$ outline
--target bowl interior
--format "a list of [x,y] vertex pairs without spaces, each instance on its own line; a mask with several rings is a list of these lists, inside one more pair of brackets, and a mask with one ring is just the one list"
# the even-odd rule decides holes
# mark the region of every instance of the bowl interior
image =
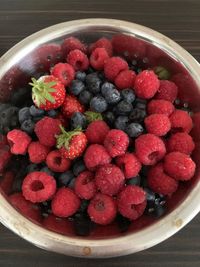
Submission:
[[[188,104],[193,113],[194,125],[192,132],[193,137],[196,143],[196,148],[193,154],[193,157],[197,165],[196,175],[191,181],[180,184],[179,189],[173,196],[167,200],[167,211],[165,217],[173,210],[187,197],[198,181],[199,177],[200,127],[198,126],[200,121],[200,91],[196,84],[192,74],[185,64],[181,62],[176,54],[165,50],[159,43],[153,42],[148,38],[142,34],[131,32],[107,25],[108,26],[88,26],[84,28],[78,27],[72,30],[65,29],[65,31],[59,34],[61,36],[48,35],[48,41],[41,40],[26,47],[21,47],[21,54],[12,61],[9,58],[9,62],[0,73],[0,99],[1,103],[5,103],[13,101],[12,94],[24,86],[27,90],[27,94],[30,94],[30,87],[27,85],[31,77],[38,77],[48,72],[50,67],[56,63],[65,60],[65,56],[60,49],[60,45],[66,37],[75,36],[85,43],[89,44],[102,37],[106,37],[110,39],[116,35],[121,35],[122,42],[120,45],[122,48],[120,52],[118,51],[119,56],[125,57],[134,67],[134,64],[143,69],[152,68],[159,66],[166,68],[171,74],[171,79],[179,86],[179,98],[182,104]],[[121,233],[116,223],[106,226],[98,226],[94,228],[89,237],[91,239],[105,239],[111,237],[117,237],[128,234],[131,232],[138,231],[158,221],[158,219],[144,215],[140,219],[132,223],[127,232]],[[67,235],[72,236],[74,235],[72,228],[71,222],[69,222],[69,227]],[[23,98],[23,103],[27,100]],[[22,164],[21,168],[24,168]]]

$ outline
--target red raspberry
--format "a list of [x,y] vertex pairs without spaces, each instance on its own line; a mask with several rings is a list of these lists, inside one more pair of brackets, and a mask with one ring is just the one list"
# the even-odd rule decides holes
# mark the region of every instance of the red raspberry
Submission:
[[135,72],[131,70],[124,70],[120,72],[115,79],[115,84],[118,88],[119,89],[133,88],[136,76]]
[[89,143],[101,144],[103,143],[106,136],[110,129],[108,125],[103,121],[101,120],[99,120],[91,122],[87,128],[85,133]]
[[93,68],[97,70],[103,70],[104,66],[104,65],[106,61],[109,57],[109,56],[105,48],[96,48],[92,53],[90,57],[90,63]]
[[84,156],[84,160],[86,167],[90,170],[96,170],[97,168],[98,167],[102,165],[107,164],[111,162],[111,158],[107,151],[106,150],[102,145],[96,144],[91,144],[87,149]]
[[28,150],[29,158],[32,163],[36,163],[37,164],[42,162],[45,161],[46,158],[48,153],[49,153],[49,148],[43,145],[38,141],[34,142],[31,142],[31,143],[28,148]]
[[75,76],[75,72],[72,66],[66,63],[57,63],[51,70],[51,74],[60,80],[60,81],[64,86],[68,86],[71,83]]
[[13,172],[9,171],[5,172],[2,176],[2,177],[0,181],[0,187],[3,192],[7,195],[8,195],[12,192],[12,188],[15,176],[14,178],[14,176]]
[[149,70],[144,70],[137,75],[135,79],[134,88],[136,95],[141,98],[148,99],[152,98],[155,95],[158,90],[160,83],[160,82],[157,76],[153,71]]
[[61,131],[60,127],[61,123],[60,120],[51,118],[49,117],[44,117],[44,118],[37,122],[34,130],[41,144],[45,145],[46,146],[51,147],[56,145],[56,137],[54,136],[58,135]]
[[145,209],[146,205],[146,194],[144,190],[138,186],[128,185],[122,190],[118,196],[118,209],[121,214],[125,217],[131,220],[135,220],[140,217],[143,213]]
[[99,193],[95,195],[95,196],[91,201],[88,207],[88,210],[87,210],[91,220],[98,224],[105,225],[109,224],[115,219],[117,211],[116,205],[112,197]]
[[49,153],[46,159],[46,163],[49,168],[50,169],[55,172],[63,172],[68,171],[71,165],[71,161],[68,159],[62,157],[60,151],[58,150],[54,150]]
[[163,136],[167,134],[171,128],[171,124],[169,119],[167,115],[161,114],[153,114],[148,116],[147,116],[144,121],[147,132],[154,134],[158,136]]
[[120,169],[120,168],[115,165],[111,164],[106,164],[106,165],[99,167],[95,175],[95,180],[97,188],[104,194],[111,195],[109,196],[115,195],[121,190],[124,184],[125,178],[123,173]]
[[184,132],[182,133],[177,133],[171,136],[168,140],[167,145],[167,149],[169,152],[173,152],[175,151],[187,154],[191,154],[195,147],[195,144],[191,136],[188,134]]
[[82,199],[89,199],[93,198],[96,192],[96,187],[94,179],[94,175],[93,173],[88,171],[83,171],[85,172],[80,173],[76,179],[75,182],[75,193]]
[[132,178],[138,175],[138,174],[141,169],[141,164],[137,158],[133,153],[127,153],[123,155],[116,158],[116,162],[117,166],[121,168],[124,174],[126,179]]
[[10,152],[10,147],[6,145],[7,146],[5,146],[1,148],[0,149],[0,172],[2,172],[8,163],[11,158],[12,154]]
[[193,126],[193,123],[191,118],[187,112],[182,110],[175,110],[170,117],[172,131],[175,132],[185,132],[189,133],[191,130]]
[[128,65],[126,61],[119,57],[110,57],[106,62],[104,66],[104,72],[107,79],[111,81],[115,81],[114,80],[120,72],[124,70],[128,70]]
[[128,135],[121,130],[113,129],[111,130],[110,130],[106,136],[104,141],[104,145],[111,157],[114,157],[119,156],[125,154],[129,144],[129,140]]
[[175,108],[172,103],[166,100],[152,100],[148,103],[147,108],[148,114],[163,114],[169,116],[174,112]]
[[102,37],[104,38],[101,38],[94,43],[90,45],[89,50],[90,54],[91,53],[97,48],[104,48],[107,52],[110,57],[112,56],[113,52],[111,41],[106,38]]
[[74,50],[70,52],[69,53],[67,57],[67,61],[76,71],[79,70],[83,71],[88,69],[89,65],[89,61],[86,55],[81,51],[77,49]]
[[31,141],[31,137],[26,133],[20,130],[16,129],[12,130],[13,131],[8,132],[7,137],[8,142],[10,146],[10,150],[12,154],[14,154],[18,155],[18,154],[22,155],[26,154],[28,147]]
[[157,94],[155,96],[156,99],[161,99],[169,101],[173,103],[176,98],[178,93],[178,89],[175,83],[171,81],[165,80],[161,80],[160,82],[160,86],[159,86]]
[[63,104],[62,108],[62,112],[65,118],[69,118],[74,114],[72,113],[79,112],[83,113],[84,111],[84,106],[82,105],[81,104],[77,99],[77,98],[73,96],[67,95]]
[[142,164],[147,165],[153,165],[160,160],[165,156],[166,150],[164,142],[158,137],[152,134],[143,134],[145,135],[140,135],[135,141],[135,151],[136,155]]
[[72,190],[68,188],[63,187],[58,190],[52,201],[51,205],[53,214],[60,217],[68,217],[72,215],[79,209],[80,205],[80,200]]
[[49,214],[48,217],[44,218],[43,223],[43,225],[45,228],[58,233],[65,235],[73,234],[73,230],[72,223],[66,219],[61,218],[57,218],[57,217],[51,214]]
[[62,44],[61,49],[62,47],[62,51],[65,56],[67,56],[69,52],[76,49],[80,50],[84,53],[88,52],[87,51],[87,46],[84,44],[78,39],[74,37],[68,37],[70,38],[66,38]]
[[178,182],[174,179],[166,174],[165,174],[162,163],[160,163],[150,169],[148,173],[148,179],[147,177],[148,185],[154,192],[165,195],[170,195],[177,191],[178,186]]
[[164,169],[166,173],[175,179],[178,180],[186,181],[191,179],[194,176],[196,165],[192,159],[187,155],[179,152],[172,152],[168,154],[167,154],[165,158],[164,159]]
[[51,176],[44,172],[39,172],[35,171],[37,172],[32,172],[30,173],[24,178],[22,186],[22,191],[25,198],[27,200],[31,201],[32,203],[41,202],[51,199],[54,194],[55,194],[56,190],[56,183],[55,178]]
[[39,222],[41,221],[41,215],[40,210],[38,206],[25,199],[22,193],[15,193],[11,195],[10,194],[9,199],[10,203],[24,215],[33,220]]

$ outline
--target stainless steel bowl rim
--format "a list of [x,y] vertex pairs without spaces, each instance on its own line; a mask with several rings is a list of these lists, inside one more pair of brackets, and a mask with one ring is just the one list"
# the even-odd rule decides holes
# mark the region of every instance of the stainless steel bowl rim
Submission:
[[[200,210],[200,181],[181,204],[173,211],[162,219],[146,228],[137,232],[121,236],[121,237],[97,240],[85,238],[73,237],[69,237],[58,234],[45,229],[31,222],[13,208],[2,194],[0,194],[0,221],[11,230],[28,241],[41,248],[63,254],[81,257],[111,257],[125,255],[146,249],[155,245],[170,237],[188,223]],[[143,38],[170,54],[174,59],[182,63],[188,70],[200,89],[200,65],[189,53],[176,43],[167,37],[153,30],[143,26],[129,22],[122,21],[118,20],[98,18],[99,19],[87,19],[71,21],[58,24],[47,28],[33,34],[20,42],[12,48],[0,58],[0,78],[17,62],[39,45],[60,37],[67,33],[88,28],[95,28],[99,29],[110,28]]]

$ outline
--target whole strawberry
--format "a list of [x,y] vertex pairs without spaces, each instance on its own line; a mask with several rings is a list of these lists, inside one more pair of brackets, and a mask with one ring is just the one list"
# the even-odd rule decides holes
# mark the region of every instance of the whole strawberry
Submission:
[[83,113],[84,112],[84,108],[77,99],[77,98],[73,96],[67,95],[64,102],[62,106],[62,112],[64,116],[64,117],[69,118],[73,115],[74,112],[79,112]]
[[63,104],[65,97],[66,93],[64,85],[55,77],[52,75],[45,75],[47,76],[42,76],[37,80],[34,78],[32,78],[32,83],[28,83],[32,86],[32,97],[33,101],[37,107],[44,110],[48,110],[55,109],[59,107]]
[[56,137],[57,139],[57,148],[60,150],[62,157],[67,158],[72,160],[82,155],[85,149],[87,144],[87,140],[86,135],[82,132],[80,128],[78,128],[72,131],[66,132],[64,128],[61,125],[61,134]]

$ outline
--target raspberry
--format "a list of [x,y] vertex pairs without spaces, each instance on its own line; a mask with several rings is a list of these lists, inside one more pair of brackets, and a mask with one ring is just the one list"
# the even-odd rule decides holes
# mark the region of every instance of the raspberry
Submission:
[[188,134],[184,132],[182,133],[177,133],[171,136],[168,140],[167,145],[167,149],[169,152],[173,152],[175,151],[187,154],[191,154],[195,147],[195,143],[193,141],[192,137]]
[[85,172],[80,173],[76,179],[75,182],[75,193],[82,199],[89,199],[93,198],[96,192],[96,187],[94,179],[94,175],[93,173],[88,171],[83,171]]
[[148,99],[152,98],[156,93],[158,90],[160,83],[159,79],[158,78],[153,71],[148,70],[144,70],[137,75],[135,79],[134,88],[136,95],[141,98]]
[[103,143],[106,136],[110,129],[108,125],[103,121],[102,120],[99,120],[91,122],[87,128],[85,133],[89,143],[103,144],[101,143]]
[[31,201],[32,203],[41,202],[51,199],[54,194],[55,194],[56,190],[56,183],[55,178],[51,176],[44,172],[40,172],[36,171],[30,173],[24,178],[22,186],[22,191],[25,198],[27,200]]
[[144,121],[147,132],[154,134],[158,136],[163,136],[167,134],[171,128],[171,124],[169,119],[167,115],[161,114],[153,114],[148,116],[147,116]]
[[191,130],[193,126],[193,123],[191,118],[187,112],[182,110],[175,110],[170,117],[172,131],[175,132],[185,132],[189,133]]
[[1,148],[0,149],[0,172],[2,172],[8,163],[11,158],[12,154],[11,155],[9,146],[5,145],[7,146],[5,146]]
[[46,146],[51,147],[56,145],[56,138],[55,136],[59,134],[61,132],[60,127],[61,123],[60,120],[51,118],[49,117],[44,117],[44,118],[37,122],[34,130],[41,144],[45,145]]
[[2,176],[2,177],[0,181],[0,187],[3,192],[7,195],[8,195],[12,192],[12,188],[15,176],[14,178],[14,176],[13,172],[9,171],[5,172]]
[[110,130],[106,136],[104,141],[104,145],[111,157],[114,157],[119,156],[125,154],[129,144],[129,140],[128,135],[121,130],[113,129],[111,130]]
[[41,221],[41,215],[39,207],[30,202],[31,201],[26,200],[22,194],[23,193],[15,193],[11,195],[10,194],[9,199],[10,203],[24,215],[33,220],[39,222]]
[[113,54],[111,41],[106,38],[102,37],[104,38],[101,38],[94,43],[90,45],[89,50],[90,54],[91,53],[97,48],[104,48],[107,52],[110,57],[113,55],[111,54]]
[[127,153],[124,155],[120,156],[116,158],[116,162],[117,166],[121,168],[124,174],[126,179],[132,178],[138,175],[138,174],[141,169],[141,164],[137,158],[133,153]]
[[20,130],[16,129],[12,130],[13,131],[8,132],[7,137],[8,142],[10,146],[10,150],[12,154],[14,154],[18,155],[18,154],[22,155],[26,154],[28,147],[31,141],[31,137],[26,133]]
[[126,61],[119,57],[110,57],[106,62],[104,66],[104,70],[105,76],[108,80],[113,81],[115,81],[114,80],[120,72],[124,70],[128,70],[128,65]]
[[116,86],[120,89],[131,88],[133,88],[136,76],[135,72],[131,70],[124,70],[120,72],[115,79],[115,81],[114,81]]
[[127,185],[120,193],[118,197],[118,202],[117,200],[118,205],[118,209],[121,214],[125,217],[131,220],[135,220],[140,217],[143,213],[145,209],[146,205],[146,194],[144,190],[138,186],[131,185]]
[[192,159],[187,155],[179,152],[172,152],[168,154],[167,154],[165,158],[164,159],[164,169],[166,173],[175,179],[178,180],[186,181],[191,179],[194,176],[196,165]]
[[79,209],[80,205],[80,200],[72,190],[68,188],[63,187],[58,190],[52,201],[51,205],[53,214],[60,217],[68,217],[72,215]]
[[57,63],[51,70],[51,74],[60,80],[60,81],[64,86],[68,86],[71,83],[75,76],[75,72],[72,66],[66,63]]
[[109,57],[109,56],[106,50],[104,49],[106,48],[96,48],[92,53],[90,57],[90,63],[93,68],[97,70],[103,70],[104,66],[104,65],[106,61]]
[[160,86],[159,86],[157,94],[155,96],[156,99],[161,99],[169,101],[173,103],[174,102],[176,98],[178,93],[178,89],[175,83],[171,81],[165,80],[161,80],[160,82]]
[[49,153],[49,148],[43,145],[38,141],[34,142],[31,142],[31,143],[28,148],[28,150],[29,158],[32,163],[36,163],[37,164],[42,162],[45,161],[46,158],[48,153]]
[[163,114],[169,116],[174,112],[175,108],[172,103],[166,100],[152,100],[148,103],[147,108],[148,114]]
[[111,164],[106,164],[106,165],[99,167],[95,175],[95,180],[97,188],[104,194],[111,195],[109,196],[115,195],[121,190],[124,184],[125,178],[123,173],[120,169],[120,168],[115,165]]
[[145,135],[140,135],[135,141],[135,151],[136,155],[142,164],[147,165],[153,165],[160,160],[165,156],[166,150],[164,142],[158,137],[152,134],[143,134]]
[[165,174],[162,163],[160,163],[150,169],[148,173],[148,179],[147,177],[148,185],[155,193],[166,195],[170,195],[172,194],[177,190],[178,186],[178,182],[174,179],[166,174]]
[[61,48],[64,55],[67,56],[69,52],[76,49],[80,50],[84,53],[88,52],[87,51],[87,48],[85,44],[84,44],[78,39],[74,37],[70,37],[66,39],[65,39],[63,43],[62,44]]
[[71,161],[68,159],[62,157],[60,151],[58,150],[54,150],[49,153],[46,159],[46,163],[49,168],[50,169],[55,172],[63,172],[68,171],[71,165]]
[[72,115],[76,112],[81,112],[81,114],[84,110],[84,106],[78,101],[76,97],[69,95],[67,95],[63,104],[62,108],[62,112],[65,118],[71,118]]
[[89,65],[89,61],[86,55],[81,51],[77,49],[76,49],[72,51],[68,54],[67,58],[67,62],[77,71],[79,70],[83,71],[88,69]]
[[107,151],[106,150],[102,145],[96,144],[91,144],[87,149],[84,156],[84,160],[86,167],[90,170],[94,170],[98,167],[100,166],[111,162],[111,158]]
[[116,205],[112,197],[99,193],[95,195],[95,196],[91,201],[88,207],[88,213],[92,221],[93,221],[98,224],[105,225],[109,224],[115,219],[117,211]]
[[71,222],[67,220],[62,218],[58,218],[55,216],[51,214],[49,214],[48,217],[44,218],[43,223],[43,225],[45,228],[58,233],[65,235],[70,234],[68,233],[73,234],[72,225],[71,227]]

